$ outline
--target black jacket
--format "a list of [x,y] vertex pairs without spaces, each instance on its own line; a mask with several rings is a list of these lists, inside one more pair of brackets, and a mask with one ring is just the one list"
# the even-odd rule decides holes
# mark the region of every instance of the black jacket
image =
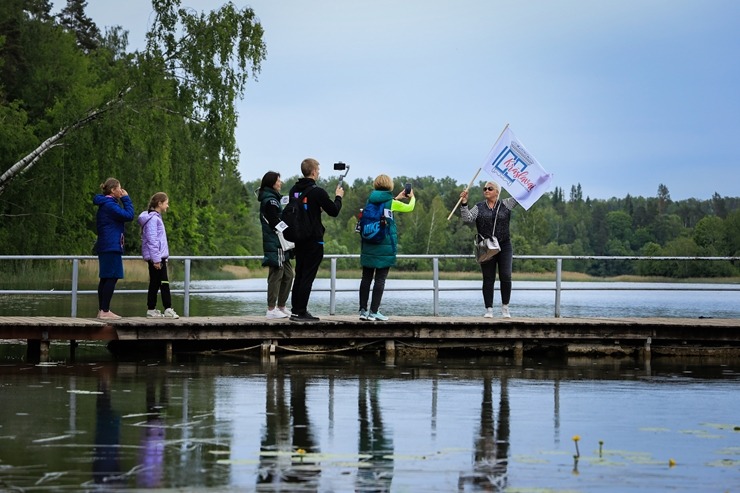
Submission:
[[[309,215],[311,218],[311,223],[315,230],[315,234],[311,236],[311,241],[317,241],[322,242],[325,229],[321,220],[321,214],[322,210],[332,217],[337,217],[342,207],[342,198],[338,196],[331,200],[327,192],[322,188],[317,186],[308,191],[306,195]],[[290,197],[301,193],[312,185],[316,184],[315,180],[311,178],[301,178],[291,189],[289,193]]]

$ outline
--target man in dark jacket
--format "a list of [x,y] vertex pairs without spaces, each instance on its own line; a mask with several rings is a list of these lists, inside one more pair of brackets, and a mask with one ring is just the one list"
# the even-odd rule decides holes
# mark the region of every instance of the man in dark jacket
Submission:
[[342,206],[343,189],[339,184],[335,191],[335,197],[332,201],[327,192],[322,188],[316,185],[320,170],[320,165],[317,160],[310,158],[302,160],[301,169],[303,176],[290,190],[289,196],[294,197],[304,192],[307,200],[308,214],[314,234],[308,240],[296,242],[295,251],[295,277],[292,291],[291,304],[291,321],[318,321],[319,319],[308,312],[307,307],[313,283],[324,255],[324,242],[323,237],[325,230],[321,220],[321,214],[322,210],[332,217],[338,216]]

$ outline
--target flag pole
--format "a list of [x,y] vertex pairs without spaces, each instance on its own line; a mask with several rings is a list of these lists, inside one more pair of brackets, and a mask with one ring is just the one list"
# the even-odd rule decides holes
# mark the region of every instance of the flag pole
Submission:
[[[461,196],[458,201],[451,211],[447,218],[448,222],[452,216],[457,208],[460,204],[462,200]],[[468,190],[472,185],[475,180],[482,169],[482,167],[477,170],[477,171],[474,176],[469,183],[465,190]]]
[[[467,191],[473,184],[473,183],[482,169],[481,166],[477,171],[474,176],[469,183],[465,190]],[[462,200],[461,196],[458,201],[451,211],[447,218],[448,222],[452,216],[457,208],[460,204]],[[503,135],[503,134],[509,126],[508,122],[495,142],[492,148],[496,146],[498,142]]]

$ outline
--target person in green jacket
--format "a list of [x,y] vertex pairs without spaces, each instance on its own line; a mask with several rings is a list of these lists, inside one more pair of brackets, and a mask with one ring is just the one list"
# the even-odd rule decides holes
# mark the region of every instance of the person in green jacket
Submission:
[[[396,262],[398,240],[396,223],[393,218],[393,212],[412,212],[415,205],[415,198],[413,190],[407,195],[405,189],[393,198],[392,192],[394,185],[393,181],[388,175],[380,174],[374,181],[373,185],[374,189],[369,196],[367,204],[390,202],[390,212],[386,217],[389,227],[388,233],[381,243],[372,243],[361,239],[361,254],[362,276],[359,292],[359,319],[365,321],[385,321],[389,319],[379,311],[387,277],[390,269]],[[372,283],[372,299],[369,311],[367,306]],[[409,199],[408,203],[401,202],[401,199]]]
[[290,260],[293,253],[293,249],[286,249],[281,240],[278,235],[276,228],[281,221],[282,203],[282,197],[280,193],[282,182],[279,172],[269,171],[263,177],[258,193],[262,230],[264,256],[262,266],[269,266],[267,297],[267,307],[266,318],[271,319],[287,318],[292,314],[286,307],[286,302],[290,293],[294,277],[294,270]]

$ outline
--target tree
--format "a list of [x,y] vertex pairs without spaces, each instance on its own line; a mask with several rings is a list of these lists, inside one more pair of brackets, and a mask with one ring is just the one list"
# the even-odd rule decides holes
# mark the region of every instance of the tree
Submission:
[[[238,156],[234,135],[237,119],[235,108],[236,99],[243,97],[247,81],[252,76],[258,74],[267,51],[262,40],[263,30],[251,8],[238,9],[229,2],[216,11],[198,14],[180,7],[180,0],[153,0],[155,16],[151,31],[147,33],[147,47],[144,53],[137,53],[132,70],[120,72],[126,78],[100,88],[95,109],[85,111],[72,118],[59,130],[49,133],[40,145],[14,164],[0,176],[0,195],[15,177],[26,171],[43,157],[45,153],[59,145],[70,133],[86,127],[113,108],[132,109],[144,107],[177,115],[185,121],[198,123],[208,160],[204,162],[217,175],[235,173]],[[167,81],[171,88],[168,98],[159,98],[163,94],[150,92],[154,82]],[[71,0],[78,7],[85,4]]]

